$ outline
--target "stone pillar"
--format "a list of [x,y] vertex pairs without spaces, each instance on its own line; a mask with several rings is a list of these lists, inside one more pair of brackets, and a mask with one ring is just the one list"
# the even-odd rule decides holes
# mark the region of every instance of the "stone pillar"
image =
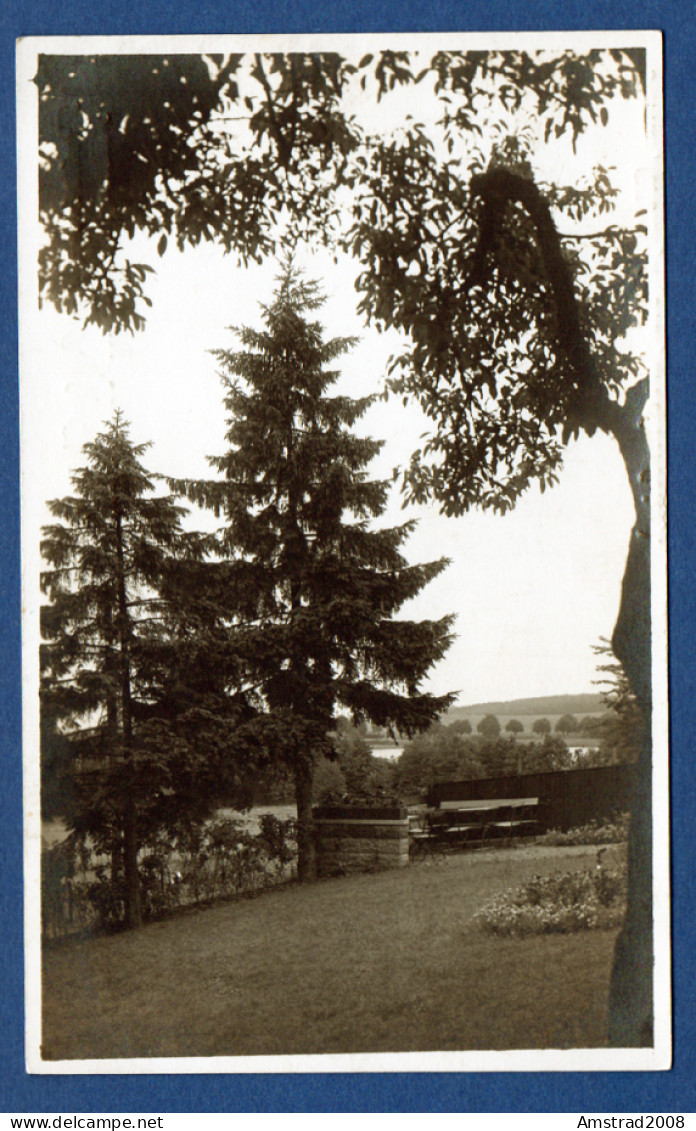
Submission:
[[340,807],[332,806],[314,808],[314,825],[318,876],[322,877],[360,872],[367,872],[408,865],[409,859],[408,817],[406,809],[398,806],[376,808]]

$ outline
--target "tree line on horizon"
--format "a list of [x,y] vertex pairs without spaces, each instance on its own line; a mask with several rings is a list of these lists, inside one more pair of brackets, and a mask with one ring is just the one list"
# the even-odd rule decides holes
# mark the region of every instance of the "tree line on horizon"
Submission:
[[[481,720],[475,732],[468,718],[448,723],[446,714],[410,740],[403,740],[403,751],[396,760],[386,760],[372,743],[373,732],[364,726],[354,727],[347,718],[339,720],[339,753],[335,762],[319,764],[316,781],[317,802],[350,804],[423,801],[430,787],[437,782],[506,776],[609,765],[637,761],[642,740],[640,715],[630,694],[624,697],[627,683],[620,665],[611,664],[612,671],[602,696],[605,709],[602,715],[573,721],[571,716],[557,720],[555,736],[548,720],[538,720],[548,725],[537,730],[534,741],[520,737],[523,727],[503,730],[494,715]],[[569,749],[567,740],[579,727],[592,744],[580,752]],[[275,793],[275,800],[287,800],[287,794]]]

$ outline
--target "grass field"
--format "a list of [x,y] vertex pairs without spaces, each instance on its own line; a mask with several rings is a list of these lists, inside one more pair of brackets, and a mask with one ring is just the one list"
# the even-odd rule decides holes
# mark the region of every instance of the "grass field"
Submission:
[[541,873],[593,864],[596,852],[586,848],[543,848],[534,846],[459,855],[394,871],[342,878],[272,891],[256,899],[233,902],[152,924],[135,932],[71,943],[45,951],[43,977],[43,1055],[45,1059],[252,1055],[445,1050],[594,1047],[605,1044],[608,984],[615,931],[516,939],[489,938],[472,927],[471,916],[493,893]]

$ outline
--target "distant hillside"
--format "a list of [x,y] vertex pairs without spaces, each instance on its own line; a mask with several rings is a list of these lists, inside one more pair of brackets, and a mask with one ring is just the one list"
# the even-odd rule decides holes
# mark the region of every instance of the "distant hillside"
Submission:
[[572,695],[556,695],[505,701],[486,702],[465,706],[451,707],[443,717],[444,723],[452,723],[463,718],[471,719],[489,714],[498,716],[523,718],[531,716],[535,718],[557,716],[568,714],[579,716],[591,715],[601,713],[606,709],[599,694],[587,693]]

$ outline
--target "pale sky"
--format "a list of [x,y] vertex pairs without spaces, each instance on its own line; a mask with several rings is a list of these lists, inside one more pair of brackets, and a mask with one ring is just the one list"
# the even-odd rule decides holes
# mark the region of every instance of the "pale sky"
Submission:
[[[502,517],[474,512],[456,519],[440,517],[435,506],[402,510],[397,493],[382,525],[416,515],[420,523],[405,552],[412,563],[448,555],[453,563],[403,614],[431,618],[455,612],[457,640],[431,677],[427,688],[437,693],[456,690],[462,703],[594,690],[595,658],[590,648],[601,635],[610,636],[616,617],[633,510],[624,468],[614,440],[599,435],[571,444],[558,485],[543,495],[533,486],[512,512]],[[276,264],[244,271],[212,245],[159,259],[148,246],[141,257],[158,268],[147,289],[153,304],[144,333],[107,337],[49,309],[35,314],[33,303],[24,302],[21,361],[25,602],[35,582],[38,563],[32,556],[47,499],[70,492],[69,471],[81,463],[81,450],[119,406],[130,421],[133,440],[154,442],[144,462],[150,469],[175,476],[207,475],[206,455],[223,452],[225,424],[221,385],[209,349],[236,345],[228,325],[261,325],[258,303],[270,300]],[[320,316],[329,336],[360,335],[360,344],[342,360],[343,390],[357,396],[380,390],[395,340],[366,330],[355,313],[354,264],[334,265],[329,255],[304,256],[308,275],[321,280],[328,300]],[[575,160],[564,150],[553,172],[571,181],[575,162],[621,165],[628,212],[636,202],[641,167],[642,112],[633,107],[614,131],[598,131],[598,140],[583,142]],[[405,462],[428,424],[415,408],[405,409],[395,399],[373,406],[363,425],[365,432],[387,443],[372,469],[376,477],[389,476],[394,465]]]

